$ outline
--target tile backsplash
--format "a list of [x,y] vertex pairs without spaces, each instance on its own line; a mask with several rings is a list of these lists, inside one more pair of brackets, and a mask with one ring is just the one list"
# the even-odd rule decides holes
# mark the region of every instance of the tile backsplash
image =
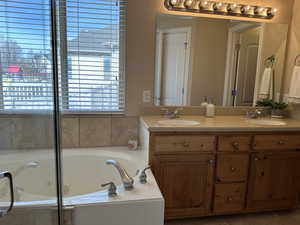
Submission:
[[[138,136],[138,117],[122,117],[78,116],[71,116],[69,117],[63,117],[61,122],[62,144],[63,148],[95,147],[108,146],[122,146],[127,145],[128,138],[133,135]],[[46,116],[28,117],[18,117],[14,116],[8,118],[0,117],[0,149],[28,149],[51,148],[54,146],[53,136],[53,122],[51,118]]]

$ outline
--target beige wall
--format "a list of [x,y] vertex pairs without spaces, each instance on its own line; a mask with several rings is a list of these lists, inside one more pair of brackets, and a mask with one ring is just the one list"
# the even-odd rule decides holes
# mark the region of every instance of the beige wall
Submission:
[[295,0],[295,2],[293,12],[293,17],[291,23],[289,34],[288,43],[287,54],[286,59],[285,76],[283,84],[283,93],[288,94],[291,78],[292,72],[294,65],[295,58],[299,53],[300,55],[300,13],[299,15],[300,7],[300,0]]
[[[163,5],[163,0],[128,0],[127,33],[128,31],[127,40],[127,66],[126,70],[127,80],[127,95],[126,93],[127,101],[127,115],[140,115],[140,110],[144,105],[142,102],[142,90],[154,90],[155,58],[155,19],[157,13],[162,13],[186,15],[191,15],[202,16],[197,14],[177,12],[171,12],[165,9]],[[278,9],[278,12],[274,19],[269,21],[254,19],[244,19],[247,20],[280,23],[290,23],[293,0],[270,0],[266,1],[258,0],[228,0],[225,2],[236,2],[240,3],[258,5],[274,7]],[[210,17],[219,18],[225,18],[223,17],[210,15]],[[208,17],[208,15],[202,15],[203,16]],[[227,17],[226,18],[231,19],[231,17]]]
[[[71,117],[63,121],[63,140],[64,146],[69,147],[106,146],[107,145],[125,145],[128,137],[128,131],[133,130],[137,132],[137,116],[139,116],[142,107],[147,105],[142,104],[142,90],[154,90],[155,52],[155,19],[157,13],[164,13],[186,15],[193,15],[189,13],[170,12],[165,9],[163,5],[163,0],[128,0],[127,31],[126,80],[127,85],[126,94],[126,117],[115,118],[111,117],[96,116],[92,117],[87,116]],[[8,116],[0,118],[0,148],[4,149],[15,148],[38,148],[51,147],[53,135],[52,122],[51,118],[29,117],[12,117]],[[256,0],[229,0],[225,2],[235,2],[249,4],[265,5],[278,8],[278,13],[276,17],[268,22],[285,23],[289,24],[293,0],[270,0],[266,1]],[[296,0],[295,16],[291,33],[288,59],[290,59],[288,64],[287,71],[291,70],[291,65],[294,55],[298,53],[300,49],[299,26],[300,16],[296,14],[300,7],[299,0]],[[222,18],[222,16],[211,16],[209,17]],[[260,20],[251,19],[255,22]],[[202,15],[206,17],[209,15]]]

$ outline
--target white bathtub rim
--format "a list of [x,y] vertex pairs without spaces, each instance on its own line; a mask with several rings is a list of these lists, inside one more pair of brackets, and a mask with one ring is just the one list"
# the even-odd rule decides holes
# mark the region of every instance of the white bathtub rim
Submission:
[[[123,202],[141,201],[153,199],[162,199],[162,195],[158,187],[154,177],[151,171],[147,172],[149,182],[146,184],[140,184],[138,178],[139,177],[135,177],[135,188],[131,191],[125,191],[122,186],[118,186],[118,191],[119,195],[117,197],[113,198],[108,197],[107,191],[103,191],[94,192],[86,194],[68,197],[63,200],[65,206],[76,206],[81,205],[100,204],[111,204]],[[97,155],[113,157],[114,153],[117,158],[123,158],[131,161],[135,161],[140,169],[142,169],[148,165],[145,155],[147,154],[141,150],[135,151],[131,151],[126,148],[128,147],[118,147],[84,148],[68,149],[64,149],[63,154],[71,153],[71,155]],[[22,208],[50,207],[54,207],[57,203],[57,199],[51,199],[47,200],[25,201],[15,202],[15,209]],[[24,154],[26,160],[32,161],[28,157],[29,151],[32,151],[40,157],[39,160],[48,159],[49,161],[49,155],[54,159],[54,155],[52,151],[47,149],[42,150],[38,150],[14,151],[14,153],[19,154]],[[136,192],[140,188],[145,188],[148,189],[138,196]],[[11,152],[6,156],[10,158],[12,154]],[[33,195],[41,198],[45,196],[43,196]]]

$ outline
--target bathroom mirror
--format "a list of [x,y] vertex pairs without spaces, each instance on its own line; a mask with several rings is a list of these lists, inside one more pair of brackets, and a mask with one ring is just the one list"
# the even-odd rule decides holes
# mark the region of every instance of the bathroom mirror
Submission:
[[206,101],[206,96],[219,106],[253,106],[258,99],[266,98],[279,100],[281,93],[281,85],[286,47],[288,24],[260,23],[222,19],[217,19],[172,15],[165,15],[159,14],[156,20],[156,55],[155,86],[154,98],[156,106],[199,106]]

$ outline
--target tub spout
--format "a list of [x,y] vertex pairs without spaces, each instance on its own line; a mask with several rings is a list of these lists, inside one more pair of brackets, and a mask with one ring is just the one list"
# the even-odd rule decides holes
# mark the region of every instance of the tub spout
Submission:
[[14,171],[13,170],[13,175],[16,177],[17,176],[23,171],[28,168],[36,168],[40,165],[39,162],[35,161],[33,162],[31,162],[24,165],[18,168]]
[[133,188],[134,181],[133,178],[129,175],[125,169],[125,168],[122,167],[118,161],[114,160],[107,160],[106,163],[108,165],[112,165],[117,169],[119,173],[124,186],[126,190],[129,190]]

